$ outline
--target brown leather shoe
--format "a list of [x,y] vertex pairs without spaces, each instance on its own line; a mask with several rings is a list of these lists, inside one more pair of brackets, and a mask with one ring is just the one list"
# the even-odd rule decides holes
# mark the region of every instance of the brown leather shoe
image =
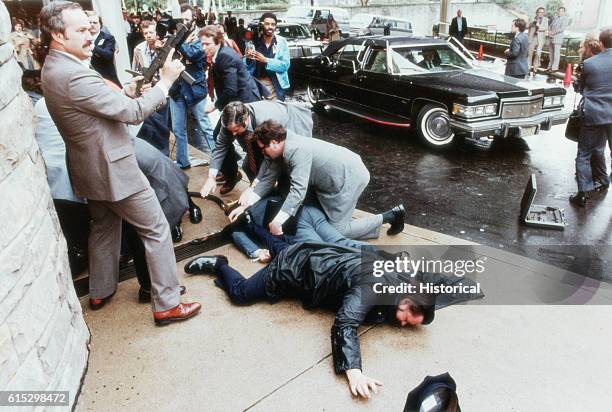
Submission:
[[234,179],[229,179],[221,186],[220,191],[220,195],[224,195],[232,191],[238,183],[242,178],[242,176],[241,172],[237,172],[236,177],[235,175]]
[[109,302],[116,292],[116,291],[110,295],[104,298],[90,298],[89,301],[89,305],[91,310],[98,310],[100,309]]
[[215,180],[217,185],[221,185],[221,184],[225,183],[226,179],[225,175],[219,172],[215,178]]
[[190,318],[194,316],[199,312],[201,308],[201,304],[197,302],[190,303],[182,303],[175,307],[166,311],[157,312],[153,312],[155,324],[158,326],[161,326],[169,324],[172,322],[185,320]]

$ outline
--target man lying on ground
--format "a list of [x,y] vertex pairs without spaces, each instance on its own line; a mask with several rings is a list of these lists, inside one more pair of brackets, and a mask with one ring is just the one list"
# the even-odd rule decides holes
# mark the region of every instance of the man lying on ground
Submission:
[[[216,285],[225,290],[232,302],[239,305],[246,305],[262,300],[275,301],[284,298],[299,298],[306,309],[320,307],[337,309],[335,320],[331,330],[331,338],[333,361],[336,373],[345,372],[351,392],[355,395],[370,398],[370,390],[377,394],[381,382],[363,374],[357,328],[367,322],[381,323],[386,322],[407,326],[413,326],[430,323],[434,320],[435,296],[426,294],[399,295],[392,305],[381,305],[379,300],[367,298],[373,281],[395,283],[399,278],[396,273],[384,278],[374,278],[371,272],[367,275],[369,263],[384,258],[383,254],[362,252],[358,250],[328,243],[302,243],[290,245],[271,235],[264,228],[250,223],[249,228],[267,244],[273,258],[269,264],[247,279],[229,265],[226,256],[202,256],[189,261],[184,268],[187,274],[216,274]],[[407,280],[418,284],[418,276]]]

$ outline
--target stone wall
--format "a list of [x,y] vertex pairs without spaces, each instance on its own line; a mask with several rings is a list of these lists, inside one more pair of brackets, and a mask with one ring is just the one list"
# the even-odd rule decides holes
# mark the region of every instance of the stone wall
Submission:
[[0,228],[0,337],[0,390],[61,390],[70,392],[70,406],[74,404],[87,365],[89,334],[73,285],[68,263],[66,242],[60,228],[47,183],[44,162],[34,138],[34,116],[31,101],[21,88],[21,70],[15,59],[9,36],[11,28],[10,19],[4,3],[0,1]]

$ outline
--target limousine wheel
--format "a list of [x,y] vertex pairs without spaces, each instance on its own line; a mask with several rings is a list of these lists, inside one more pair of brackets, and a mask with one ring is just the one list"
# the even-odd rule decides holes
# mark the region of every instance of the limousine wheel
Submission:
[[426,105],[420,110],[417,121],[418,129],[418,135],[425,144],[431,147],[440,149],[451,146],[454,140],[455,136],[451,128],[449,117],[445,108],[433,105]]
[[315,110],[319,110],[323,108],[324,106],[323,104],[319,102],[322,91],[318,88],[313,87],[309,86],[307,86],[307,94],[309,102],[310,102]]

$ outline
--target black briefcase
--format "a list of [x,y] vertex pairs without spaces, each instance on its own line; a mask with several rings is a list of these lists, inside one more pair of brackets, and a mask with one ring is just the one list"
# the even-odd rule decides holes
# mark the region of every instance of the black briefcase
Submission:
[[581,129],[582,128],[584,116],[581,108],[576,108],[572,113],[569,118],[566,126],[565,137],[570,140],[577,142],[579,138]]

